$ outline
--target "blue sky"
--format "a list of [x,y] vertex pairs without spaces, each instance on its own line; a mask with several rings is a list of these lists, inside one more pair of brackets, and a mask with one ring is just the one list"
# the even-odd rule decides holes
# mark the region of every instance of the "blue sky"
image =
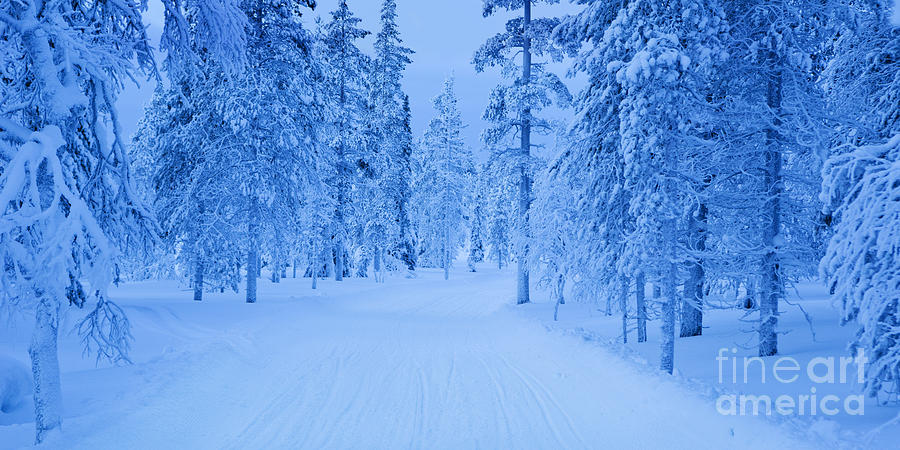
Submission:
[[[413,116],[413,132],[419,137],[432,116],[432,98],[439,93],[443,81],[451,72],[456,76],[460,108],[467,127],[465,134],[466,141],[476,155],[481,154],[480,133],[485,126],[481,119],[490,91],[500,80],[497,71],[477,74],[470,63],[474,51],[488,38],[502,29],[508,16],[500,15],[488,18],[482,18],[482,0],[397,0],[399,26],[405,44],[416,52],[404,78],[404,89],[410,97]],[[135,129],[152,94],[154,86],[151,82],[144,82],[140,87],[128,86],[122,96],[119,105],[123,128],[130,135]],[[363,27],[374,33],[379,29],[381,0],[349,0],[350,7],[363,22]],[[154,45],[158,44],[162,21],[162,5],[152,0],[146,18]],[[559,16],[576,12],[578,8],[563,0],[560,4],[537,7],[535,16]],[[329,12],[336,8],[337,0],[319,0],[316,10],[305,17],[310,24],[315,17],[329,18]],[[564,64],[551,67],[557,74],[564,75],[569,65]],[[370,51],[374,36],[370,36],[362,46],[365,51]],[[575,80],[567,80],[574,92],[580,83]],[[566,112],[554,112],[557,117],[564,117]]]

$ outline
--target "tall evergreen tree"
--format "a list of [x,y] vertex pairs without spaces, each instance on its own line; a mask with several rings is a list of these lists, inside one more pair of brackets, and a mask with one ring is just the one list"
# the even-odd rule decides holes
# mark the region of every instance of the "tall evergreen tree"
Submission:
[[484,261],[485,257],[485,245],[484,241],[485,223],[484,210],[485,210],[483,190],[479,187],[477,180],[480,174],[476,173],[474,185],[476,186],[474,195],[470,221],[469,254],[467,260],[468,269],[472,272],[476,272],[478,264]]
[[[833,232],[820,268],[842,313],[842,325],[854,324],[857,330],[851,349],[854,354],[863,350],[870,363],[866,367],[865,389],[870,396],[893,395],[900,383],[900,244],[900,131],[900,23],[890,25],[888,5],[878,0],[848,2],[832,28],[837,36],[833,44],[833,56],[825,73],[825,84],[832,109],[839,111],[837,146],[832,157],[825,164],[822,196],[827,219]],[[900,5],[896,5],[894,13],[900,19]]]
[[365,70],[370,64],[367,57],[358,48],[356,42],[371,34],[358,26],[361,20],[353,15],[346,0],[342,0],[335,11],[331,12],[331,19],[324,27],[322,56],[327,73],[324,80],[331,120],[328,140],[333,156],[335,169],[329,184],[334,189],[335,207],[332,230],[335,260],[334,278],[338,281],[342,280],[346,269],[344,265],[350,226],[348,216],[353,212],[350,193],[354,182],[355,172],[351,164],[362,157],[365,142],[363,122],[366,118],[367,87]]
[[411,62],[410,56],[413,52],[403,44],[397,24],[397,8],[395,0],[384,0],[381,10],[381,29],[376,35],[374,59],[371,76],[371,96],[370,121],[373,128],[370,142],[371,148],[365,164],[365,170],[370,171],[373,176],[367,216],[364,239],[369,247],[376,273],[380,273],[384,268],[384,256],[389,252],[395,255],[400,253],[400,248],[409,245],[410,236],[402,236],[401,231],[409,234],[409,230],[401,230],[408,220],[402,217],[408,201],[409,190],[406,186],[409,180],[411,131],[407,126],[407,118],[404,111],[405,98],[401,83],[406,66]]
[[[559,105],[567,105],[570,96],[564,84],[552,73],[546,70],[546,63],[533,61],[533,57],[545,57],[554,61],[560,61],[563,53],[552,44],[551,32],[559,23],[558,19],[550,18],[532,19],[532,6],[539,3],[555,4],[559,0],[483,0],[483,15],[487,18],[499,10],[522,11],[522,16],[508,21],[505,31],[492,37],[476,52],[473,61],[477,72],[482,72],[489,67],[500,67],[504,76],[513,80],[494,89],[484,116],[492,125],[482,136],[488,145],[506,147],[509,140],[519,137],[519,144],[516,150],[516,165],[519,171],[517,204],[518,210],[517,257],[518,261],[517,284],[517,304],[529,303],[528,242],[531,236],[529,228],[529,211],[532,201],[532,132],[541,133],[549,130],[549,124],[537,115],[544,108],[552,104],[554,98]],[[521,52],[522,58],[521,64],[515,61]]]
[[463,141],[462,132],[464,127],[458,107],[453,78],[451,78],[445,81],[441,94],[434,99],[434,105],[437,115],[429,124],[419,149],[422,153],[419,158],[421,172],[417,178],[416,207],[419,211],[419,238],[425,250],[425,258],[433,264],[443,269],[445,279],[449,279],[449,271],[464,240],[469,203],[471,199],[471,180],[474,169],[471,153]]
[[[737,254],[733,271],[754,274],[747,284],[755,285],[759,298],[759,355],[766,356],[777,354],[779,309],[787,286],[794,281],[814,273],[814,261],[821,257],[822,239],[815,233],[820,207],[816,199],[821,159],[829,134],[823,130],[828,121],[824,114],[822,95],[815,82],[822,70],[822,41],[819,36],[824,31],[822,2],[807,0],[750,0],[723,4],[731,28],[728,43],[731,64],[722,70],[720,78],[723,128],[726,132],[722,140],[725,147],[730,148],[730,166],[734,173],[722,172],[713,187],[733,200],[719,209],[724,223],[736,224],[726,231],[709,230],[711,234],[730,235],[730,239],[715,238],[716,251]],[[755,242],[751,249],[743,242]]]
[[[633,279],[637,287],[635,292],[644,290],[642,267],[634,261],[623,257],[628,234],[633,230],[634,220],[629,211],[630,191],[625,188],[625,159],[620,147],[620,105],[625,91],[620,88],[616,72],[607,70],[607,64],[627,58],[623,47],[612,45],[605,38],[606,31],[618,17],[620,9],[606,7],[607,1],[586,1],[586,6],[579,14],[567,17],[555,31],[555,39],[573,58],[573,71],[584,73],[588,79],[587,86],[574,98],[575,119],[570,127],[574,141],[549,166],[547,183],[554,183],[570,192],[580,214],[571,216],[572,226],[584,232],[573,234],[577,238],[570,245],[571,271],[578,275],[573,287],[574,292],[587,298],[616,299],[628,294],[629,280]],[[638,330],[639,338],[645,326],[645,307],[637,304]]]
[[499,270],[510,264],[511,259],[512,237],[514,226],[514,216],[516,192],[516,185],[514,181],[517,177],[516,166],[509,164],[505,157],[505,152],[492,151],[490,157],[479,172],[479,191],[483,193],[485,208],[487,241],[489,250],[488,258],[496,262]]
[[[690,253],[682,241],[683,215],[688,200],[696,196],[691,184],[683,182],[694,175],[690,169],[697,158],[687,150],[704,141],[703,136],[707,133],[708,83],[725,54],[722,40],[726,29],[723,13],[715,3],[687,0],[663,3],[638,0],[623,3],[613,9],[601,8],[602,2],[594,3],[580,15],[569,19],[556,35],[564,41],[585,42],[592,45],[578,61],[576,68],[588,72],[591,84],[578,98],[579,119],[574,130],[586,136],[582,144],[574,147],[561,159],[560,168],[569,172],[577,193],[597,192],[596,201],[605,202],[598,215],[588,208],[585,223],[602,236],[590,235],[587,243],[575,245],[579,252],[588,255],[587,269],[593,264],[606,274],[600,286],[613,287],[624,300],[630,289],[630,281],[646,278],[661,289],[663,326],[660,368],[671,373],[674,367],[674,337],[680,282],[680,264],[690,261]],[[623,317],[627,310],[626,302],[622,300]],[[643,290],[643,282],[637,282],[637,290]],[[640,304],[638,316],[644,315]]]
[[404,95],[402,114],[402,129],[400,142],[401,148],[401,156],[398,169],[399,173],[399,230],[400,242],[397,250],[399,258],[409,271],[415,270],[416,260],[412,234],[410,213],[411,208],[410,203],[413,191],[410,181],[413,177],[412,160],[414,147],[412,135],[412,115],[408,96]]
[[246,67],[238,76],[220,83],[222,101],[218,106],[229,133],[223,141],[224,147],[236,153],[243,166],[233,169],[236,186],[244,195],[244,224],[247,276],[246,302],[256,303],[256,283],[263,251],[268,251],[275,271],[284,263],[284,236],[295,231],[291,227],[305,185],[321,183],[316,162],[321,152],[316,126],[321,120],[321,94],[317,91],[316,82],[321,69],[313,57],[311,36],[302,26],[300,19],[303,8],[316,5],[310,0],[288,2],[261,0],[245,0],[241,5],[248,19]]

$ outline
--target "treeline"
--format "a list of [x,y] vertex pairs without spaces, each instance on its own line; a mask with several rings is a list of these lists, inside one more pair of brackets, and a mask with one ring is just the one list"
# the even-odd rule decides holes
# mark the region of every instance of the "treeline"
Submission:
[[[778,316],[785,306],[785,292],[798,282],[822,276],[847,322],[860,330],[851,347],[864,349],[873,361],[866,373],[869,393],[890,392],[900,380],[900,309],[900,185],[897,181],[900,121],[900,30],[890,23],[891,5],[881,0],[844,1],[768,0],[722,1],[586,0],[580,13],[561,19],[539,48],[555,47],[573,57],[572,71],[586,74],[589,84],[573,98],[574,115],[568,144],[536,176],[539,181],[534,206],[526,209],[530,224],[531,265],[554,290],[561,301],[566,284],[578,299],[594,299],[622,315],[622,339],[636,332],[638,342],[645,340],[647,319],[658,319],[662,327],[661,370],[673,371],[675,338],[702,334],[704,310],[735,306],[757,315],[758,352],[761,357],[778,354]],[[515,28],[524,39],[510,39],[528,52],[527,36],[536,37],[549,27],[536,26],[537,30]],[[521,2],[495,0],[485,4],[523,11]],[[528,21],[530,2],[525,2],[523,18]],[[524,105],[517,117],[530,117]]]
[[409,220],[413,140],[408,102],[399,84],[412,51],[403,46],[396,24],[396,4],[391,0],[383,3],[380,32],[375,36],[375,55],[363,54],[357,44],[371,33],[362,29],[346,2],[341,2],[328,21],[306,29],[297,5],[256,3],[241,10],[248,19],[245,57],[238,68],[230,71],[219,61],[205,56],[201,41],[192,44],[198,57],[190,69],[170,54],[165,66],[171,82],[157,91],[132,145],[147,202],[154,206],[162,228],[163,244],[148,255],[149,259],[134,259],[132,272],[147,270],[187,276],[193,284],[197,301],[207,289],[236,289],[244,279],[247,302],[256,302],[256,280],[265,264],[275,283],[287,274],[287,267],[311,277],[381,276],[386,269],[415,268],[416,255]]

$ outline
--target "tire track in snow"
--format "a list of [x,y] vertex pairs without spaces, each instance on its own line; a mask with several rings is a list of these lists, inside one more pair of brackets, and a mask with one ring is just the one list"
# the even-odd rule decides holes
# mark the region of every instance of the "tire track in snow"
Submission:
[[[205,390],[197,401],[218,405],[234,405],[234,411],[208,409],[190,426],[200,430],[192,442],[199,448],[597,448],[656,442],[682,448],[700,443],[731,443],[726,423],[701,401],[687,402],[696,407],[690,423],[665,410],[667,419],[652,430],[638,424],[662,416],[654,402],[636,403],[624,398],[647,381],[677,402],[682,392],[653,384],[654,380],[620,364],[611,369],[605,356],[578,346],[577,342],[548,337],[543,331],[500,309],[507,286],[480,274],[454,285],[438,281],[418,280],[396,292],[381,285],[319,302],[312,311],[300,301],[279,306],[275,315],[265,316],[250,333],[243,323],[220,336],[201,336],[221,343],[210,356],[202,354],[210,342],[188,348],[183,359],[200,360],[205,368],[235,368],[234,372],[216,372],[213,386],[204,386],[202,379],[188,380],[172,379],[176,395]],[[155,399],[153,408],[172,413],[161,423],[174,424],[195,419],[191,413],[158,406],[184,402],[175,395]],[[581,375],[575,383],[558,383],[553,376],[556,369]],[[741,436],[764,437],[761,442],[781,442],[765,433],[749,433],[745,427]],[[222,386],[228,386],[232,398],[219,402],[214,398]],[[609,382],[599,386],[591,378],[601,372]],[[606,421],[595,406],[602,403],[610,412]],[[177,437],[156,439],[153,443],[180,442]],[[223,430],[225,436],[205,436]],[[571,351],[558,352],[563,345]]]
[[508,408],[506,406],[506,401],[507,395],[503,383],[500,382],[499,376],[483,357],[473,355],[483,367],[485,373],[489,377],[498,406],[495,410],[494,419],[498,426],[502,423],[505,432],[504,437],[508,439],[513,434],[509,418]]
[[[587,446],[584,439],[577,430],[569,414],[562,408],[549,389],[535,377],[516,366],[510,363],[508,359],[502,355],[498,355],[498,359],[504,363],[517,377],[529,391],[538,404],[544,418],[553,431],[559,442],[567,448],[586,448]],[[550,416],[550,406],[562,417],[565,422],[569,432],[577,441],[574,445],[563,442],[557,425]]]
[[[289,373],[283,375],[277,383],[273,383],[269,393],[267,393],[265,406],[256,414],[251,422],[245,427],[231,447],[235,449],[254,448],[270,448],[277,443],[279,438],[284,438],[285,429],[291,421],[285,419],[285,413],[302,409],[303,400],[308,400],[303,394],[308,387],[297,379],[302,377],[291,377]],[[340,360],[334,358],[335,371],[339,370]]]
[[417,394],[417,402],[416,415],[414,418],[413,432],[410,436],[410,440],[409,449],[424,448],[424,442],[423,437],[425,430],[426,413],[428,405],[427,396],[427,388],[430,384],[427,383],[424,371],[420,365],[417,368],[418,385]]

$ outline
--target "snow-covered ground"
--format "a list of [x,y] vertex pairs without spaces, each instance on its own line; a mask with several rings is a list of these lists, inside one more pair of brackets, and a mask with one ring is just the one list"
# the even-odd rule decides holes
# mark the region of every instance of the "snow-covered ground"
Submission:
[[[803,396],[808,396],[805,411],[801,414],[797,405],[791,415],[781,415],[773,406],[770,420],[791,423],[831,445],[846,445],[873,448],[895,448],[900,440],[900,423],[884,426],[897,418],[900,410],[895,400],[885,405],[875,399],[862,397],[857,368],[852,362],[844,365],[845,378],[841,380],[841,358],[849,358],[848,343],[853,340],[854,326],[841,327],[839,312],[832,304],[824,286],[811,282],[799,286],[788,293],[788,302],[781,304],[779,356],[763,359],[765,366],[752,360],[744,371],[744,358],[752,358],[757,355],[757,335],[754,331],[758,314],[746,315],[743,310],[725,309],[706,311],[704,318],[703,336],[676,339],[676,373],[684,383],[715,398],[728,395],[767,396],[773,400],[782,395],[798,400]],[[538,302],[517,310],[521,315],[541,321],[550,330],[605,344],[626,359],[652,366],[659,360],[659,323],[649,322],[647,343],[636,343],[636,330],[630,328],[629,343],[622,345],[621,319],[618,315],[607,316],[604,308],[582,303],[572,303],[561,307],[558,322],[552,320],[552,304]],[[773,371],[777,360],[783,357],[796,361],[799,371],[779,372],[781,383]],[[838,413],[830,416],[821,410],[821,400],[830,394],[838,399],[825,404]],[[851,400],[849,411],[844,408],[844,400],[864,399],[862,406]],[[826,379],[832,360],[834,380]],[[808,400],[815,393],[816,409],[812,409]],[[810,377],[807,371],[812,363],[815,379]]]
[[[390,277],[381,285],[372,280],[320,281],[318,291],[311,291],[308,280],[286,280],[278,285],[261,281],[259,304],[247,305],[237,293],[208,294],[204,303],[192,303],[190,291],[174,282],[133,283],[110,291],[127,312],[134,328],[133,365],[114,367],[83,358],[77,334],[62,335],[60,346],[65,413],[62,437],[49,447],[72,448],[665,448],[797,448],[863,444],[864,430],[878,420],[887,421],[896,410],[867,405],[865,420],[839,416],[827,422],[803,418],[785,420],[721,415],[716,410],[717,391],[736,388],[717,384],[716,350],[727,338],[740,345],[751,337],[738,331],[735,311],[713,312],[705,337],[678,340],[676,366],[681,376],[666,377],[656,373],[655,323],[651,324],[651,342],[623,347],[606,342],[617,336],[617,321],[581,303],[563,306],[560,323],[551,323],[551,307],[538,292],[536,305],[512,307],[514,275],[485,267],[477,274],[455,271],[447,282],[439,271],[419,271],[417,278]],[[837,328],[834,314],[818,296],[803,301],[816,320],[818,341],[810,340],[808,328],[789,311],[783,321],[794,331],[785,337],[781,352],[806,359],[827,352],[841,353],[850,331]],[[32,444],[31,406],[0,416],[0,448],[18,448]],[[29,323],[18,317],[0,335],[0,352],[26,364]],[[70,313],[66,330],[78,318]],[[745,390],[768,389],[752,384]]]

